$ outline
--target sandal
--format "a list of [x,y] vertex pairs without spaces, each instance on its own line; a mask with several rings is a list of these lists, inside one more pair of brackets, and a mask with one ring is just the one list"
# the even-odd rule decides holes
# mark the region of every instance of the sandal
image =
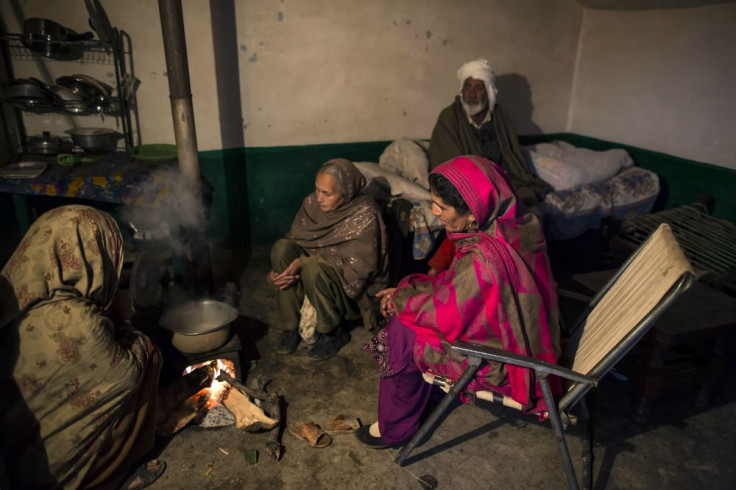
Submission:
[[144,488],[148,486],[158,479],[166,468],[166,462],[162,460],[153,459],[139,466],[134,472],[123,484],[120,488],[122,490],[136,490]]
[[311,447],[322,448],[329,446],[333,440],[328,434],[324,432],[320,426],[311,422],[307,422],[305,423],[299,423],[289,426],[289,432],[298,439],[301,440]]
[[325,432],[330,435],[345,434],[355,432],[361,425],[359,420],[355,417],[340,414],[324,425]]

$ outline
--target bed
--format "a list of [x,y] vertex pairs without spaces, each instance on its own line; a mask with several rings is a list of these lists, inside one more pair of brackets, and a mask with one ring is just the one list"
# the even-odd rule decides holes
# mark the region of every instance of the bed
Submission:
[[[659,179],[654,172],[637,167],[624,149],[597,151],[576,147],[562,140],[523,147],[529,169],[551,185],[552,190],[539,205],[537,212],[542,218],[546,239],[557,240],[574,238],[588,230],[600,228],[604,218],[613,217],[621,220],[650,213],[660,190]],[[432,215],[428,179],[427,141],[418,141],[407,138],[401,138],[389,144],[379,158],[379,162],[355,162],[356,166],[365,176],[368,182],[379,182],[390,191],[389,210],[398,202],[412,204],[402,226],[413,232],[412,253],[415,260],[425,259],[431,254],[443,228],[437,217]]]

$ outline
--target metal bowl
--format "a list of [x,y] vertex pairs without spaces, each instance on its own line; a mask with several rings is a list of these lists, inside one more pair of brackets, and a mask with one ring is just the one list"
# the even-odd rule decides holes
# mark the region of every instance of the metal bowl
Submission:
[[179,351],[189,354],[209,352],[218,348],[226,343],[230,335],[230,323],[236,319],[238,315],[237,309],[223,302],[207,299],[206,300],[192,301],[179,305],[165,312],[159,321],[160,325],[173,333],[172,343]]
[[87,152],[96,153],[102,153],[115,150],[119,139],[124,135],[112,129],[104,128],[75,128],[64,131],[71,136],[75,144]]

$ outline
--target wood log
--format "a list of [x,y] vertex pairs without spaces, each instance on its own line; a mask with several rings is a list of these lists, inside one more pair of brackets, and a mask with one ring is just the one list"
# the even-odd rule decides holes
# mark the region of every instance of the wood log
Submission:
[[269,395],[263,391],[255,389],[250,388],[237,380],[228,373],[223,370],[218,374],[217,380],[226,382],[244,394],[255,399],[264,400],[268,399]]
[[211,364],[207,364],[196,369],[185,375],[178,378],[168,386],[159,391],[159,419],[167,419],[169,413],[179,409],[184,402],[204,388],[210,386],[214,377],[214,368]]
[[180,430],[192,421],[204,414],[206,404],[209,398],[210,387],[214,378],[214,365],[210,363],[199,367],[178,378],[165,388],[159,391],[159,410],[157,424],[157,434],[164,436],[169,436]]
[[279,420],[268,417],[261,408],[257,406],[244,394],[238,389],[230,389],[227,396],[223,401],[223,405],[232,413],[235,418],[236,426],[250,432],[272,429],[278,425]]
[[267,453],[277,461],[279,461],[282,454],[283,448],[280,441],[283,430],[283,425],[281,411],[281,399],[276,392],[273,395],[273,403],[276,407],[268,412],[273,414],[279,422],[277,428],[269,434],[269,436],[265,444]]
[[193,420],[201,416],[208,400],[210,391],[209,388],[204,388],[188,398],[178,407],[165,414],[165,417],[159,417],[159,421],[156,429],[158,434],[165,437],[172,435],[180,430]]
[[283,430],[281,411],[281,399],[277,393],[269,394],[265,392],[265,387],[269,381],[257,376],[253,381],[256,387],[255,389],[242,384],[227,373],[221,372],[217,379],[228,383],[234,388],[244,394],[252,397],[257,400],[262,400],[266,406],[267,412],[274,416],[277,422],[278,428],[270,434],[265,444],[267,453],[277,461],[279,461],[282,454],[283,448],[280,441]]

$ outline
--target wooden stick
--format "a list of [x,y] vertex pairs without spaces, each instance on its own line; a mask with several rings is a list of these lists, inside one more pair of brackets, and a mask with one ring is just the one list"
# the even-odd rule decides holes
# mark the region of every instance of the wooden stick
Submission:
[[[268,406],[268,411],[278,423],[276,430],[271,432],[266,442],[266,452],[270,455],[277,461],[279,461],[282,453],[283,447],[280,442],[281,436],[283,432],[283,425],[281,413],[281,399],[277,393],[269,394],[261,390],[253,389],[246,386],[235,379],[223,370],[222,370],[218,376],[217,380],[226,382],[239,391],[244,394],[265,402]],[[268,382],[264,382],[261,386],[265,386]]]
[[230,374],[223,370],[222,369],[217,377],[217,381],[225,381],[233,387],[237,389],[242,393],[253,398],[261,400],[267,400],[270,396],[264,392],[257,390],[252,389],[248,387],[231,376]]

